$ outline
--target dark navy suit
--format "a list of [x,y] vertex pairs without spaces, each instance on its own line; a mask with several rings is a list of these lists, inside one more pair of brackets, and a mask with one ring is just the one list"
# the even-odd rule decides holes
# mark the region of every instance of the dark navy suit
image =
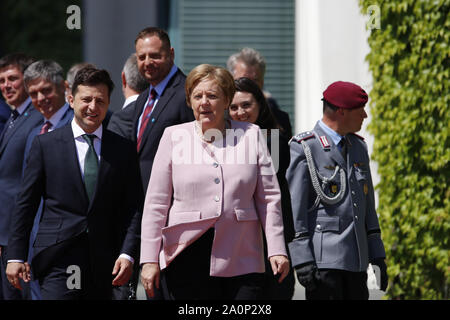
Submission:
[[6,263],[5,254],[7,251],[8,242],[10,234],[10,224],[11,216],[16,204],[16,198],[19,193],[22,175],[22,168],[27,137],[32,129],[42,122],[43,116],[32,106],[31,101],[24,111],[15,121],[11,129],[5,129],[0,135],[0,246],[2,249],[1,262],[2,260],[1,275],[2,290],[0,290],[0,299],[20,299],[21,295],[20,291],[12,287],[7,280],[5,275]]
[[[42,207],[43,203],[42,200],[37,212],[33,226],[30,238],[30,245],[28,257],[27,261],[31,264],[32,262],[33,249],[33,245],[38,229],[38,225],[41,217],[42,211]],[[23,168],[25,171],[25,166],[31,147],[33,141],[36,136],[40,133],[42,127],[42,123],[33,129],[28,136],[25,148],[24,161]],[[72,108],[69,105],[68,108],[62,117],[57,124],[54,129],[60,128],[68,124],[72,121],[74,113]],[[39,285],[37,280],[33,280],[30,284],[31,294],[33,300],[41,300],[41,295]]]
[[10,116],[11,112],[11,108],[1,99],[0,100],[0,134],[1,134],[4,128],[6,123]]
[[71,299],[74,291],[58,285],[58,291],[54,291],[53,275],[61,277],[60,266],[69,261],[71,265],[81,266],[82,279],[89,279],[82,288],[86,298],[110,299],[112,290],[112,272],[114,264],[120,254],[124,253],[136,259],[138,253],[141,214],[136,208],[143,195],[140,189],[138,164],[134,144],[112,132],[103,128],[98,176],[95,192],[90,203],[82,178],[71,124],[45,134],[36,136],[31,147],[21,189],[11,223],[12,230],[7,260],[27,260],[29,238],[35,216],[40,203],[43,197],[43,209],[37,235],[33,245],[34,251],[32,269],[35,277],[40,281],[43,299]]

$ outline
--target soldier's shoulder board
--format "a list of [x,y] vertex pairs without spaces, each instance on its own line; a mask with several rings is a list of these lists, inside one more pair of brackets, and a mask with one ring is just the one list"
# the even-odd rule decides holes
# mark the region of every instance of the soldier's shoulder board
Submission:
[[311,131],[307,131],[298,134],[292,137],[289,143],[293,142],[291,141],[297,141],[295,142],[301,143],[301,141],[304,141],[315,137],[314,133]]
[[364,137],[361,136],[355,133],[351,133],[351,134],[364,141]]

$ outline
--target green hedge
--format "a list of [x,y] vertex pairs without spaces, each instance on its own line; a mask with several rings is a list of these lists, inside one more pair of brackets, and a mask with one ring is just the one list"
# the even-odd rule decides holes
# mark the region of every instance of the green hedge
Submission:
[[372,120],[368,128],[375,138],[373,158],[378,164],[378,172],[381,180],[377,187],[379,198],[378,212],[387,254],[388,273],[390,278],[387,299],[449,299],[450,252],[449,247],[450,225],[449,217],[450,207],[450,170],[449,166],[450,154],[450,99],[449,77],[450,37],[449,0],[434,1],[416,0],[387,1],[359,0],[362,13],[367,15],[367,7],[377,4],[381,11],[381,29],[373,29],[368,40],[371,50],[367,57],[373,78],[373,88],[370,93]]
[[41,0],[37,1],[23,0],[2,0],[0,3],[0,26],[2,31],[0,33],[0,56],[13,52],[23,52],[32,56],[38,59],[52,59],[58,62],[67,71],[73,63],[81,61],[82,57],[82,30],[69,30],[66,26],[67,18],[71,15],[66,13],[67,7],[71,5],[77,5],[81,8],[82,0]]

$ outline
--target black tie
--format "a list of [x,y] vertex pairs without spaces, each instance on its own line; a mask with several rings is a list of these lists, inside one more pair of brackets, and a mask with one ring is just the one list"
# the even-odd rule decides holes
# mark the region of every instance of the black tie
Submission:
[[10,135],[11,131],[14,127],[15,122],[20,115],[18,111],[14,109],[12,111],[9,119],[7,125],[4,130],[4,139],[6,139],[6,137]]
[[347,146],[345,137],[344,136],[338,144],[339,149],[344,159],[346,160]]
[[94,193],[96,184],[98,169],[98,157],[95,151],[93,143],[94,141],[95,135],[84,134],[83,137],[89,145],[89,148],[87,152],[85,157],[84,168],[84,181],[87,192],[90,202]]

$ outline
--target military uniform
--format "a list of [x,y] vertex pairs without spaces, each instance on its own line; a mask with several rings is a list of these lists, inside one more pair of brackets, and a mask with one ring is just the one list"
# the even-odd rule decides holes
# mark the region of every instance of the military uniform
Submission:
[[[375,208],[373,185],[369,165],[369,158],[366,144],[362,138],[355,134],[346,134],[346,152],[345,157],[330,137],[317,122],[313,131],[302,133],[293,137],[290,143],[291,163],[286,174],[291,194],[295,233],[295,238],[289,245],[289,249],[293,266],[301,265],[312,262],[316,264],[319,269],[334,269],[355,272],[366,272],[369,262],[377,258],[385,258],[385,251],[380,235],[380,229]],[[309,168],[305,147],[310,155],[310,161],[313,167]],[[318,193],[312,184],[315,179],[316,188],[320,188]]]

